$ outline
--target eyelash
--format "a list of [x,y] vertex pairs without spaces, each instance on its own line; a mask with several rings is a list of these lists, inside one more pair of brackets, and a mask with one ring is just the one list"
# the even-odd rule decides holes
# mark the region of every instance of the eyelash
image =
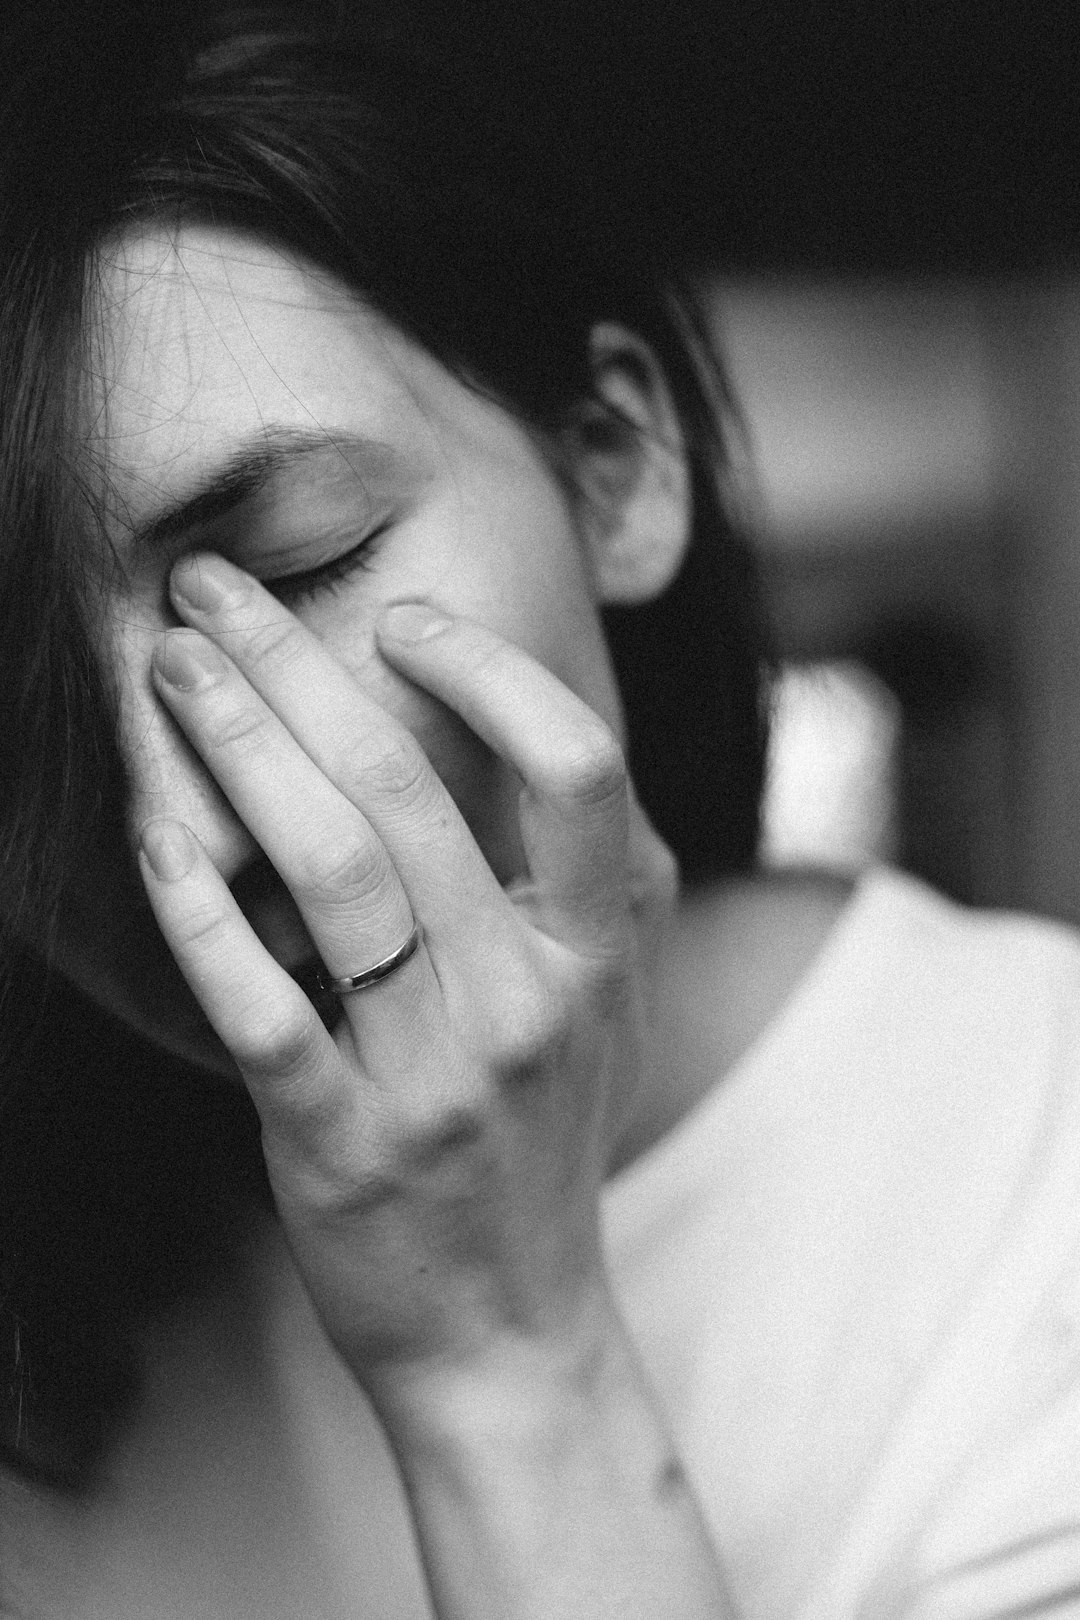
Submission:
[[326,592],[331,592],[355,573],[370,566],[376,544],[386,531],[388,523],[372,531],[346,552],[315,568],[263,581],[265,587],[285,606],[292,609]]

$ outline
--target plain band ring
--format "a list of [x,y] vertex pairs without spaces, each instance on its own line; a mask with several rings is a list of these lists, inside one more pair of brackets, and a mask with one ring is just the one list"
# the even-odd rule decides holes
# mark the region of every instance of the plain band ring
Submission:
[[355,974],[341,977],[332,977],[321,972],[317,975],[320,989],[341,996],[370,987],[392,974],[407,962],[416,951],[423,937],[423,926],[417,921],[406,940],[393,952],[370,967]]

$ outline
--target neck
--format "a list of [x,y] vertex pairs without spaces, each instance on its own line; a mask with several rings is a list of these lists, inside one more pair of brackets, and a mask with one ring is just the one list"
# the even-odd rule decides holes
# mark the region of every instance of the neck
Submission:
[[658,971],[637,1106],[613,1156],[612,1171],[623,1168],[679,1122],[719,1081],[743,1059],[788,1002],[830,936],[852,893],[852,880],[829,873],[796,871],[751,874],[683,894]]

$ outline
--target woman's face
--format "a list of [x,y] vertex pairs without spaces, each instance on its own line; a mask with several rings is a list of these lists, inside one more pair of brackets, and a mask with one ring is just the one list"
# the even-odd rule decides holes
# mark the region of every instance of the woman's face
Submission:
[[[591,561],[575,505],[528,432],[507,412],[473,392],[328,275],[250,235],[191,226],[176,233],[147,227],[104,254],[94,333],[92,455],[118,560],[101,627],[102,654],[120,702],[122,746],[130,782],[127,846],[103,857],[71,900],[63,953],[66,969],[92,996],[171,1051],[229,1073],[232,1067],[176,970],[148,911],[132,855],[133,835],[150,815],[178,816],[196,831],[268,950],[289,969],[311,959],[311,944],[292,900],[153,693],[152,649],[176,622],[167,603],[171,563],[189,550],[218,550],[273,588],[379,701],[413,731],[457,802],[496,874],[505,882],[521,872],[516,781],[445,708],[395,674],[374,649],[373,625],[383,603],[415,597],[483,622],[537,657],[621,732],[618,703],[598,621]],[[671,862],[644,819],[635,815],[633,861],[643,920],[670,891]]]

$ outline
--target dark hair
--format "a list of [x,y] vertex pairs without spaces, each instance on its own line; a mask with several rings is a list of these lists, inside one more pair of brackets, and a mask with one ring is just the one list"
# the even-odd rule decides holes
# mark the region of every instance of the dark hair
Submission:
[[[756,846],[765,741],[759,677],[764,654],[752,568],[720,501],[724,462],[718,424],[730,405],[693,301],[643,224],[642,205],[589,166],[588,106],[563,92],[558,73],[500,37],[436,27],[416,6],[318,0],[235,9],[207,0],[175,0],[169,5],[58,4],[51,19],[38,10],[4,44],[6,87],[0,189],[0,895],[9,1002],[1,1015],[5,1128],[0,1147],[0,1291],[16,1367],[6,1429],[15,1460],[35,1451],[25,1423],[26,1368],[36,1385],[39,1447],[53,1478],[82,1479],[101,1446],[110,1407],[126,1384],[115,1273],[101,1263],[106,1244],[124,1243],[126,1293],[149,1309],[162,1291],[144,1286],[170,1236],[144,1205],[151,1182],[165,1210],[190,1169],[195,1116],[214,1117],[233,1153],[258,1161],[250,1113],[210,1102],[177,1084],[138,1104],[147,1053],[87,1007],[55,1024],[48,971],[41,966],[71,872],[98,840],[115,838],[125,793],[111,703],[91,651],[95,506],[79,475],[79,389],[95,249],[126,224],[149,217],[249,227],[320,262],[459,373],[545,433],[588,395],[587,334],[596,319],[617,318],[641,333],[664,364],[690,449],[695,537],[681,577],[658,603],[605,616],[628,713],[630,763],[644,804],[694,881],[750,866]],[[104,1093],[124,1103],[123,1153],[84,1099]],[[88,1156],[78,1129],[91,1130],[105,1170],[75,1172]],[[135,1212],[146,1242],[130,1238]],[[180,1246],[200,1247],[193,1225]]]

